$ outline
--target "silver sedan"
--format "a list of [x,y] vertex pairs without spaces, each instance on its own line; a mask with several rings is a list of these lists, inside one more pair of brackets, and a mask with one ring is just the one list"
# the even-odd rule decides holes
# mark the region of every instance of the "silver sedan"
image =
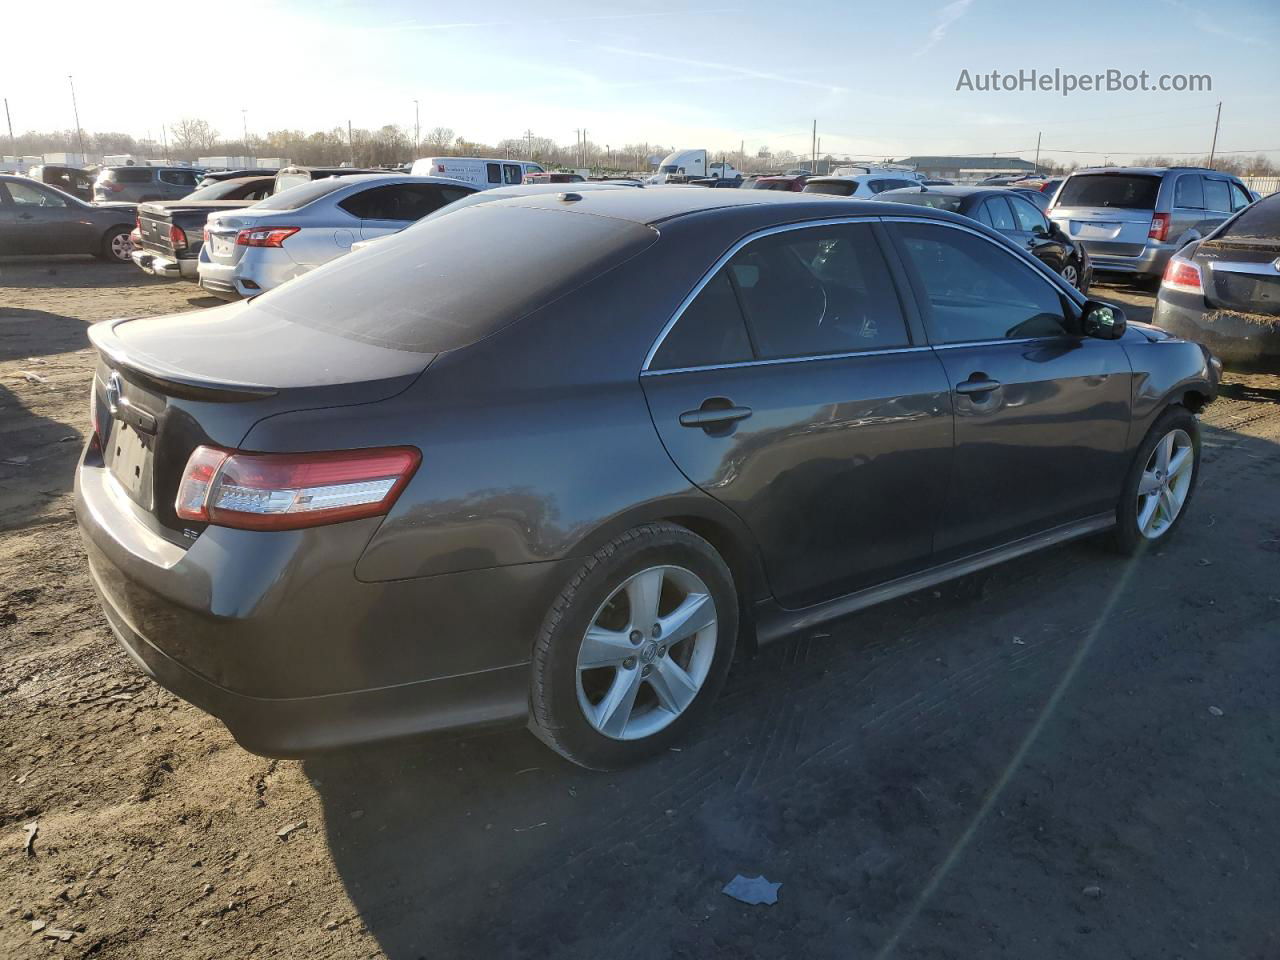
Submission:
[[228,300],[255,296],[349,252],[353,243],[392,234],[446,205],[475,192],[475,187],[447,178],[371,174],[325,178],[291,188],[248,207],[209,215],[198,267],[199,284],[211,294]]

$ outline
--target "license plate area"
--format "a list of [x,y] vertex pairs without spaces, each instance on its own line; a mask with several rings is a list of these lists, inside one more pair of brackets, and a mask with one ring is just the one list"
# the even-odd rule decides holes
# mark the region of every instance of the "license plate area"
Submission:
[[212,234],[210,238],[213,256],[228,258],[232,256],[235,247],[234,238]]
[[153,509],[152,468],[153,452],[151,448],[153,438],[145,437],[122,420],[116,420],[113,424],[111,440],[107,454],[107,465],[114,479],[136,503],[148,510]]

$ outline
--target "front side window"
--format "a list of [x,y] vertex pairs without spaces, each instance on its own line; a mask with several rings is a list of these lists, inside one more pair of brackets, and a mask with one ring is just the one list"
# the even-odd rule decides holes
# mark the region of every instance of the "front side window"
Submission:
[[501,168],[501,164],[497,163],[486,163],[487,182],[493,184],[498,184],[502,182]]
[[931,224],[904,223],[896,225],[918,288],[926,298],[926,322],[932,342],[944,344],[1065,335],[1069,333],[1061,293],[1031,268],[992,242],[960,229]]
[[160,180],[170,185],[195,187],[196,183],[196,178],[192,172],[183,170],[164,170],[159,173]]
[[1230,196],[1227,182],[1224,180],[1205,178],[1203,183],[1204,189],[1205,209],[1216,212],[1227,212],[1231,210]]
[[1190,209],[1204,209],[1204,199],[1201,179],[1198,174],[1183,174],[1178,177],[1175,185],[1174,206],[1179,208]]
[[23,207],[66,208],[66,201],[57,194],[28,184],[9,181],[7,185],[12,202],[17,206]]
[[522,172],[520,167],[515,164],[504,164],[502,169],[503,171],[503,183],[510,185],[518,185],[522,183]]
[[1012,208],[1020,231],[1035,234],[1048,234],[1048,222],[1041,213],[1031,202],[1018,197],[1009,197],[1008,200]]

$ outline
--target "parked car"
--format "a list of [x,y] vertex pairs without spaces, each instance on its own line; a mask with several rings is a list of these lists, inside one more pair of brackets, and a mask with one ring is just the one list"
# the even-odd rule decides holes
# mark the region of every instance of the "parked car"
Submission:
[[851,176],[812,177],[803,185],[803,192],[850,198],[870,199],[885,191],[909,188],[919,188],[919,181],[913,178],[889,176],[882,174],[862,174]]
[[134,225],[136,205],[127,203],[90,204],[62,191],[24,176],[0,174],[0,254],[90,254],[112,262],[129,262],[132,245],[128,237]]
[[318,180],[334,177],[368,174],[386,175],[387,171],[375,168],[330,167],[290,166],[278,170],[275,175],[275,183],[273,194],[280,193],[291,188]]
[[1048,215],[1074,240],[1086,247],[1098,272],[1126,273],[1140,281],[1158,281],[1173,253],[1210,232],[1234,212],[1252,201],[1241,180],[1229,174],[1196,167],[1132,167],[1092,169],[1073,172],[1065,178],[1052,203]]
[[526,174],[539,174],[547,172],[541,165],[530,161],[502,160],[491,158],[461,157],[429,157],[415,160],[411,167],[411,175],[443,177],[467,183],[476,189],[489,189],[500,186],[521,184]]
[[801,192],[811,175],[807,173],[762,176],[745,179],[740,186],[744,189],[766,190],[790,192]]
[[919,205],[959,214],[977,221],[1001,234],[1042,262],[1045,266],[1082,292],[1087,292],[1093,279],[1093,268],[1089,255],[1082,245],[1074,242],[1055,224],[1047,219],[1024,191],[979,185],[915,188],[887,191],[878,195],[878,200]]
[[224,300],[255,296],[347,253],[357,240],[367,240],[394,233],[438,209],[475,192],[470,185],[442,178],[382,174],[323,178],[297,186],[243,209],[209,214],[204,243],[199,250],[197,270],[200,287]]
[[1044,214],[1046,215],[1052,199],[1050,195],[1044,193],[1037,187],[1027,187],[1016,185],[1011,185],[1007,189],[1018,193],[1023,196],[1039,209]]
[[94,174],[89,170],[77,167],[55,164],[44,164],[31,167],[25,172],[28,177],[56,188],[86,202],[93,201]]
[[551,171],[537,172],[523,175],[523,182],[528,184],[545,183],[578,183],[585,182],[585,178],[581,175],[573,172]]
[[280,171],[270,168],[261,169],[255,168],[244,168],[240,169],[215,171],[205,171],[198,185],[201,189],[221,181],[263,177],[273,178]]
[[927,178],[919,182],[925,186],[947,186],[954,185],[952,181],[944,179],[932,178]]
[[187,167],[137,166],[107,166],[100,171],[93,187],[94,198],[99,201],[117,201],[140,202],[154,200],[179,199],[194,191],[203,174],[199,169]]
[[131,256],[134,263],[145,272],[154,275],[198,281],[198,258],[208,217],[211,213],[246,208],[271,195],[276,180],[271,175],[218,181],[197,190],[181,200],[148,202],[138,206],[136,235]]
[[92,435],[76,473],[76,511],[108,623],[136,661],[161,684],[218,716],[249,749],[278,756],[469,724],[523,720],[554,749],[585,767],[612,768],[664,751],[707,715],[737,649],[754,647],[876,603],[1074,538],[1106,531],[1128,553],[1165,542],[1184,517],[1200,470],[1198,411],[1217,394],[1216,368],[1203,348],[1136,323],[1040,269],[986,226],[941,211],[811,197],[688,189],[626,189],[509,198],[442,215],[251,301],[189,315],[96,323],[88,333],[100,356],[92,391]]
[[1280,365],[1280,194],[1273,194],[1236,213],[1204,238],[1191,243],[1169,259],[1158,294],[1152,322],[1176,335],[1200,342],[1226,361],[1244,365]]
[[1051,178],[1045,180],[1040,186],[1041,191],[1051,198],[1064,180],[1061,178]]

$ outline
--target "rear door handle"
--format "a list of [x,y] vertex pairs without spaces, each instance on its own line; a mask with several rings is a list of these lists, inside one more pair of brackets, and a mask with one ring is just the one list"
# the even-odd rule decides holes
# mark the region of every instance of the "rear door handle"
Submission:
[[955,393],[966,395],[972,395],[989,393],[1002,385],[999,381],[988,378],[983,375],[971,375],[970,379],[955,385]]
[[704,402],[699,409],[680,413],[679,418],[680,425],[688,427],[708,427],[735,422],[749,417],[753,414],[751,408],[733,405],[723,398],[714,398]]

